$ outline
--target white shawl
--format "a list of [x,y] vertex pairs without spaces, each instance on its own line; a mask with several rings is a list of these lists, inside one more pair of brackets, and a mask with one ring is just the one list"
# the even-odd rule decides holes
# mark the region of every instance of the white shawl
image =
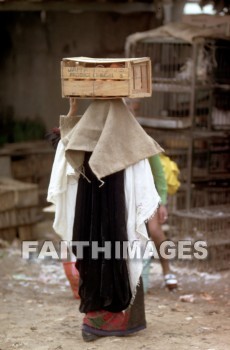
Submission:
[[[127,229],[128,240],[131,246],[134,241],[138,241],[143,248],[148,240],[148,236],[145,223],[156,211],[160,202],[160,198],[156,190],[149,162],[145,159],[125,169],[125,193],[126,207]],[[65,150],[62,141],[59,141],[53,165],[48,192],[47,201],[55,204],[55,217],[53,227],[57,234],[61,236],[64,241],[71,241],[72,235],[78,181],[78,177],[74,172],[73,168],[69,165],[65,157]],[[142,271],[142,259],[128,259],[128,267],[131,291],[134,296]]]

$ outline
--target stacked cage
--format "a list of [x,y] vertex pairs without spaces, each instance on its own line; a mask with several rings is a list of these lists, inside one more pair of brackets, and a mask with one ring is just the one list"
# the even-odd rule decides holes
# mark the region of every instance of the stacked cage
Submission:
[[207,39],[192,43],[169,37],[149,37],[136,42],[132,48],[134,57],[147,56],[151,58],[153,79],[152,83],[153,93],[151,97],[140,102],[138,113],[140,122],[149,134],[160,143],[170,158],[176,162],[180,170],[180,176],[181,186],[179,191],[168,199],[170,215],[170,230],[175,240],[186,239],[193,240],[202,239],[206,241],[208,246],[208,259],[204,261],[192,261],[192,265],[202,270],[219,270],[227,267],[227,260],[230,254],[230,242],[229,238],[230,226],[229,206],[230,200],[230,101],[230,70],[229,66],[230,56],[230,40],[218,39]]
[[217,39],[213,48],[214,54],[215,64],[215,68],[213,74],[213,79],[215,83],[215,87],[213,93],[213,98],[212,121],[212,125],[213,129],[218,130],[230,130],[230,101],[229,97],[230,89],[229,87],[230,83],[230,68],[229,64],[230,60],[230,40]]
[[[229,136],[230,110],[229,98],[230,76],[229,70],[230,48],[230,40],[208,39],[192,43],[179,39],[168,37],[160,38],[153,37],[137,41],[132,48],[132,52],[135,57],[144,55],[150,57],[152,62],[153,88],[152,97],[141,101],[138,113],[140,123],[145,127],[147,132],[151,135],[165,148],[166,152],[178,165],[181,171],[180,175],[182,183],[181,189],[177,195],[177,200],[172,201],[178,209],[188,209],[197,206],[228,203],[230,197],[221,196],[221,201],[213,194],[216,180],[229,178],[230,149]],[[226,183],[223,190],[219,183],[217,185],[221,192],[226,190]],[[201,187],[205,188],[204,194],[200,195]]]
[[153,94],[151,99],[147,99],[142,103],[140,112],[143,117],[150,118],[156,127],[175,128],[186,128],[191,127],[194,119],[197,126],[205,128],[208,122],[208,117],[210,113],[211,102],[210,67],[212,63],[210,58],[208,45],[200,44],[192,44],[182,40],[170,38],[166,39],[155,38],[151,39],[147,39],[137,43],[135,55],[139,55],[141,52],[150,57],[152,62],[153,86]]

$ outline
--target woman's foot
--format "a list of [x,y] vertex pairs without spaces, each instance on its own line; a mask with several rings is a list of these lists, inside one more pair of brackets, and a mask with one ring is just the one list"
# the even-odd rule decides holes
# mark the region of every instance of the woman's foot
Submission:
[[138,327],[123,329],[117,329],[105,330],[92,327],[83,324],[82,329],[82,335],[83,339],[85,342],[89,342],[94,341],[102,337],[112,336],[116,336],[120,337],[127,336],[131,334],[135,333],[142,330],[146,328],[146,325],[143,325]]
[[[86,314],[83,320],[82,331],[82,336],[84,341],[88,342],[96,340],[101,337],[112,336],[126,336],[130,334],[135,333],[146,328],[146,324],[145,320],[140,323],[131,306],[126,312],[120,312],[114,313],[103,310],[94,312],[90,312]],[[141,312],[138,313],[141,314]]]
[[164,277],[165,281],[165,285],[169,290],[173,290],[178,288],[178,282],[175,274],[171,273],[167,273],[169,274],[165,274]]
[[79,283],[79,275],[78,271],[75,266],[75,262],[63,262],[63,265],[66,276],[70,284],[73,294],[76,299],[80,299],[80,297],[78,293]]
[[90,333],[82,329],[82,337],[85,342],[89,342],[97,340],[97,339],[101,337],[95,334],[91,333]]

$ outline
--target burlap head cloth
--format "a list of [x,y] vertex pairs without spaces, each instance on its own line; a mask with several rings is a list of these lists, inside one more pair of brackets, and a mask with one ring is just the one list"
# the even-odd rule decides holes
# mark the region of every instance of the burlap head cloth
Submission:
[[89,162],[90,168],[99,180],[106,176],[126,168],[144,159],[164,151],[142,128],[127,107],[122,99],[109,99],[107,100],[95,100],[88,108],[77,124],[77,117],[67,117],[61,116],[60,120],[61,136],[65,149],[66,158],[73,168],[77,171],[81,170],[84,159],[84,152],[92,152]]

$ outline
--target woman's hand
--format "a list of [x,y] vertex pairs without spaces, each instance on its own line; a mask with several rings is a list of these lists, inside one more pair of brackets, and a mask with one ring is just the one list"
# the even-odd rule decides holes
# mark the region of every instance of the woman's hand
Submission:
[[160,205],[160,206],[158,210],[158,220],[160,224],[166,223],[165,222],[168,218],[168,213],[167,209],[165,205]]
[[67,115],[67,117],[76,115],[78,110],[78,102],[77,98],[71,97],[69,99],[70,107],[69,111]]

